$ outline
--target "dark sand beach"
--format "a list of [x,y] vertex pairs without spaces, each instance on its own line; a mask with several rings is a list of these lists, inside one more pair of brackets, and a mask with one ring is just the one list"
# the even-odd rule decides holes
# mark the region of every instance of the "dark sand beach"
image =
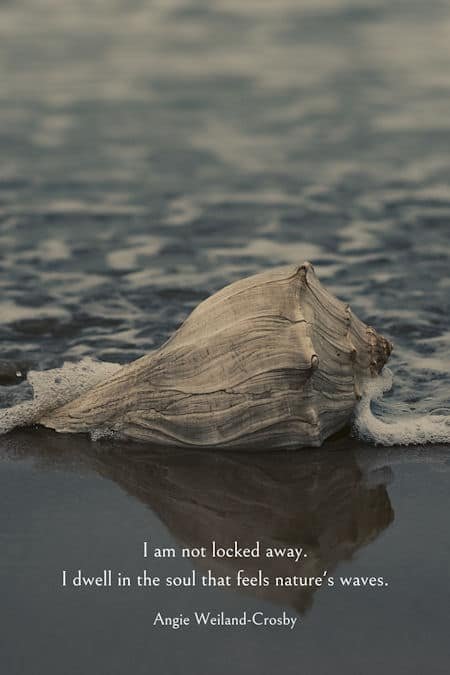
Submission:
[[[89,666],[90,671],[147,673],[149,669],[181,674],[194,660],[200,672],[271,672],[275,671],[327,673],[338,663],[349,672],[446,673],[450,546],[447,527],[449,465],[447,448],[374,450],[344,439],[329,443],[327,449],[298,452],[250,454],[121,447],[117,444],[94,443],[83,436],[66,436],[38,430],[15,433],[0,440],[3,508],[0,517],[3,556],[1,569],[2,597],[2,658],[10,673],[55,672],[63,662],[65,673],[72,675]],[[186,577],[210,569],[217,575],[232,574],[241,568],[254,574],[262,561],[225,560],[143,560],[142,542],[150,540],[163,547],[207,547],[212,538],[222,547],[238,540],[244,545],[289,545],[304,544],[311,557],[301,574],[314,574],[326,569],[335,576],[383,576],[389,586],[368,588],[260,588],[252,590],[231,588],[129,588],[61,589],[61,570],[99,576],[105,569],[137,576],[145,568],[154,574]],[[235,616],[258,611],[270,616],[286,615],[299,618],[296,630],[199,627],[154,630],[153,623],[157,610],[169,616],[207,611]],[[295,562],[281,560],[264,564],[265,574],[295,576]]]

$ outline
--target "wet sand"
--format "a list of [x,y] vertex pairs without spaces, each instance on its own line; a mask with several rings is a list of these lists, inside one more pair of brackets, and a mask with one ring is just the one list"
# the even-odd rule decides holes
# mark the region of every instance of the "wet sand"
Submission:
[[[19,431],[0,439],[0,477],[3,506],[0,513],[2,559],[0,583],[3,597],[2,652],[7,673],[88,672],[114,673],[185,672],[187,668],[216,675],[231,672],[328,673],[332,670],[353,673],[446,673],[450,547],[446,508],[450,465],[446,447],[375,449],[342,436],[319,450],[294,452],[228,453],[160,448],[104,442],[95,443],[83,436],[66,436],[38,429]],[[324,569],[336,576],[383,576],[389,585],[382,588],[225,588],[103,588],[87,589],[61,588],[61,569],[98,574],[107,569],[133,575],[145,569],[162,576],[207,573],[235,575],[239,568],[256,575],[261,560],[143,560],[143,540],[163,547],[207,546],[212,538],[222,547],[238,540],[244,545],[303,545],[310,554],[302,574],[318,574]],[[195,626],[177,630],[152,626],[156,611],[166,616],[207,612],[232,616],[262,612],[266,616],[299,617],[295,630],[250,625],[243,628]],[[285,559],[263,562],[267,575],[295,575],[295,562]]]

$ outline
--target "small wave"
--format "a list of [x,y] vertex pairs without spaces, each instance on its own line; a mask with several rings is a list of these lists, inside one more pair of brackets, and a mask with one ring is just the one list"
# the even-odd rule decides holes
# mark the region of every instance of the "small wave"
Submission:
[[[380,376],[366,383],[362,398],[356,408],[353,426],[353,433],[364,441],[381,446],[435,444],[450,443],[450,416],[430,414],[426,415],[400,414],[393,410],[395,404],[389,409],[384,405],[381,417],[373,413],[372,404],[380,401],[384,394],[392,388],[393,377],[391,372],[386,366]],[[91,388],[109,378],[121,368],[120,364],[98,361],[87,357],[76,363],[65,362],[62,367],[45,371],[30,371],[27,376],[28,383],[33,387],[33,398],[10,408],[0,409],[0,434],[7,433],[13,429],[38,423],[44,414],[73,400]],[[109,434],[103,430],[92,430],[91,437],[96,440]]]
[[45,371],[29,371],[27,378],[28,382],[33,388],[33,398],[10,408],[0,409],[0,434],[6,433],[17,427],[27,426],[34,423],[38,423],[44,414],[73,400],[91,388],[109,377],[122,367],[117,363],[101,362],[87,357],[76,363],[65,362],[62,367]]
[[381,417],[376,416],[372,410],[372,403],[380,401],[385,393],[392,388],[393,376],[389,368],[385,367],[379,377],[367,382],[361,399],[355,411],[353,427],[354,434],[364,441],[383,446],[434,444],[450,443],[450,416],[429,414],[416,415],[412,414],[402,414],[384,409]]

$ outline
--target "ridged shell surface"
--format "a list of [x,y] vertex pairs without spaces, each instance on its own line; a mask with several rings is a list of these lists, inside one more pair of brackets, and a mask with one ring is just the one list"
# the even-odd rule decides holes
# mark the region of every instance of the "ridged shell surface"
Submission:
[[264,448],[318,446],[329,436],[347,425],[365,380],[378,374],[389,356],[392,345],[355,316],[347,305],[337,299],[321,285],[309,263],[300,266],[276,268],[231,284],[201,303],[174,334],[160,349],[121,368],[110,380],[100,384],[78,398],[46,415],[38,422],[62,432],[96,432],[100,435],[114,433],[118,437],[166,444],[223,447],[257,447]]

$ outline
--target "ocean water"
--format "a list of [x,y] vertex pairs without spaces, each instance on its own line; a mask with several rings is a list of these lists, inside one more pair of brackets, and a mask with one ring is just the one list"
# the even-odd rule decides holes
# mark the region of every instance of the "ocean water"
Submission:
[[[40,0],[5,1],[0,4],[0,407],[31,406],[30,370],[35,383],[46,385],[44,371],[91,359],[120,365],[159,347],[201,300],[231,281],[279,264],[312,262],[321,281],[396,345],[386,372],[359,407],[354,434],[334,441],[317,453],[215,457],[177,450],[172,456],[33,429],[0,437],[1,659],[8,675],[92,672],[123,673],[203,673],[329,673],[331,668],[352,674],[447,672],[448,574],[448,444],[450,405],[450,6],[442,0],[246,0]],[[249,597],[232,590],[148,596],[135,593],[63,594],[58,584],[61,567],[132,567],[140,563],[136,552],[144,538],[153,537],[162,543],[205,540],[213,530],[225,541],[236,536],[311,543],[319,559],[350,574],[383,573],[392,581],[384,593],[317,593],[312,597]],[[232,633],[155,633],[150,623],[156,606],[179,612],[206,607],[231,610],[292,607],[303,618],[299,632],[262,634],[251,630]],[[56,397],[72,384],[77,365],[65,368]]]
[[[450,332],[448,319],[450,290],[449,103],[450,13],[446,2],[304,2],[225,2],[47,2],[4,3],[0,10],[0,61],[3,65],[0,107],[2,165],[0,171],[0,332],[3,371],[46,370],[88,356],[123,364],[162,344],[199,301],[230,281],[278,264],[312,261],[322,282],[396,344],[390,365],[395,379],[389,398],[406,414],[449,415]],[[26,386],[0,391],[2,406],[24,399]]]

